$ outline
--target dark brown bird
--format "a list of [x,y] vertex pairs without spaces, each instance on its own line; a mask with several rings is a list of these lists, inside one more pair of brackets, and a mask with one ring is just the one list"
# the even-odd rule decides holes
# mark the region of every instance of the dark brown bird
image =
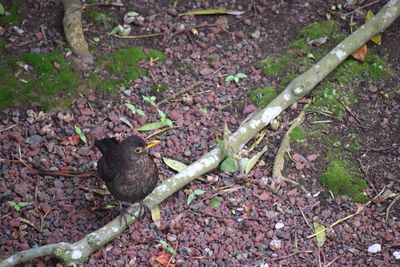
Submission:
[[118,200],[131,203],[141,201],[149,194],[153,191],[159,179],[157,167],[152,158],[148,153],[149,149],[157,145],[160,141],[154,141],[147,143],[138,136],[129,136],[120,143],[114,138],[107,138],[95,141],[94,145],[103,153],[97,164],[97,174],[105,183],[110,193]]

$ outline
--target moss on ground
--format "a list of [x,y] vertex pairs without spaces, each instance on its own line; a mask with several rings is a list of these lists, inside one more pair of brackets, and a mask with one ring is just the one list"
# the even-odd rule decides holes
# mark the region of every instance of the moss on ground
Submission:
[[[92,75],[88,81],[82,79],[80,73],[74,71],[67,60],[65,60],[62,52],[55,52],[44,54],[37,54],[31,53],[22,55],[18,57],[5,59],[0,60],[0,89],[0,110],[14,105],[18,105],[29,102],[40,105],[43,109],[47,110],[70,105],[79,93],[89,89],[99,89],[106,92],[118,92],[120,88],[130,87],[131,81],[148,74],[137,66],[141,60],[148,60],[157,58],[160,60],[165,60],[165,55],[155,50],[151,50],[146,54],[140,46],[116,51],[111,55],[98,58],[96,63],[102,75]],[[103,75],[106,71],[110,75]]]
[[282,56],[278,56],[276,57],[272,56],[268,56],[260,61],[260,65],[263,70],[263,73],[268,76],[279,75],[283,75],[288,68],[288,66],[292,59],[290,56],[284,55]]
[[0,110],[13,105],[18,105],[26,102],[30,102],[41,105],[43,108],[48,109],[52,107],[57,103],[62,106],[70,104],[77,93],[81,91],[79,76],[72,69],[70,65],[64,58],[62,52],[54,52],[46,54],[25,54],[17,58],[12,58],[0,61],[0,75],[2,78],[0,81],[1,94],[0,92]]
[[21,12],[19,8],[19,1],[13,1],[13,2],[9,8],[10,9],[6,9],[6,14],[4,15],[0,15],[0,25],[8,27],[7,26],[19,24],[22,20],[22,16]]
[[293,129],[289,136],[291,142],[299,143],[303,143],[307,140],[306,139],[311,137],[318,136],[319,134],[318,132],[312,131],[307,131],[302,128],[303,127],[298,126]]
[[168,87],[167,86],[165,83],[156,83],[151,86],[151,92],[153,95],[157,95],[158,94],[166,91]]
[[92,86],[106,92],[117,92],[120,87],[128,87],[132,81],[140,77],[147,75],[147,73],[139,68],[138,67],[138,63],[143,60],[149,60],[158,58],[158,60],[163,61],[167,58],[163,53],[156,50],[151,50],[146,54],[142,47],[133,47],[131,48],[121,49],[116,51],[112,55],[99,57],[96,62],[96,65],[101,69],[108,71],[109,74],[116,78],[105,80],[98,76],[93,76],[91,80],[91,86]]
[[307,40],[311,40],[316,39],[322,37],[330,37],[334,35],[337,35],[339,31],[339,27],[337,23],[336,22],[332,20],[328,20],[328,21],[319,22],[315,22],[305,27],[301,30],[299,35]]
[[[280,93],[296,77],[307,70],[327,53],[329,48],[346,37],[339,32],[339,26],[333,21],[326,21],[313,23],[302,29],[299,34],[299,38],[293,42],[288,46],[287,53],[281,56],[268,56],[260,61],[259,65],[267,77],[273,78],[279,75],[280,81],[277,92]],[[350,83],[355,84],[365,80],[370,81],[383,78],[390,77],[391,73],[385,69],[385,62],[378,55],[368,54],[364,64],[350,57],[339,65],[317,88],[313,90],[311,94],[315,97],[315,102],[308,106],[312,109],[319,109],[327,112],[331,112],[337,116],[342,117],[346,115],[346,111],[345,106],[350,107],[357,102],[353,91],[348,86]],[[328,37],[327,43],[321,47],[309,46],[307,42],[321,37]],[[249,102],[254,103],[254,94],[250,93],[249,98]]]
[[249,96],[250,102],[254,104],[258,107],[262,108],[266,106],[275,98],[277,94],[275,88],[271,86],[267,86],[267,87],[258,88],[252,91]]
[[328,164],[327,168],[320,178],[321,184],[323,185],[335,195],[345,195],[351,198],[354,202],[364,203],[369,199],[364,195],[363,190],[367,189],[367,184],[366,180],[355,177],[355,173],[342,161],[338,160],[333,160]]

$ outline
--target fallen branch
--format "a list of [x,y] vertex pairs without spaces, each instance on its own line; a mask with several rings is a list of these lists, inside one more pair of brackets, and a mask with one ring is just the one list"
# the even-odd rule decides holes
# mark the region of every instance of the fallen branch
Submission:
[[[354,51],[364,44],[373,36],[385,30],[400,14],[400,0],[390,0],[377,15],[339,44],[328,54],[306,72],[295,79],[287,86],[285,90],[266,107],[240,126],[235,132],[229,135],[229,147],[235,152],[240,151],[247,142],[284,110],[307,94],[336,67]],[[44,246],[19,252],[0,262],[0,267],[13,266],[43,256],[52,256],[60,260],[66,265],[80,264],[87,260],[91,254],[121,234],[127,228],[126,224],[121,224],[118,217],[99,229],[85,236],[80,240],[72,244],[63,242]],[[224,153],[218,146],[180,172],[164,182],[155,189],[144,201],[151,210],[170,196],[198,177],[216,168],[225,157]],[[139,215],[140,205],[136,203],[129,207],[128,211],[124,216],[128,225],[134,222]]]
[[290,135],[294,128],[298,127],[304,120],[305,116],[305,112],[303,111],[302,111],[299,116],[295,119],[283,138],[275,158],[272,175],[273,179],[271,187],[272,190],[277,191],[279,188],[282,181],[287,181],[287,179],[281,173],[284,167],[284,158],[285,154],[290,152]]

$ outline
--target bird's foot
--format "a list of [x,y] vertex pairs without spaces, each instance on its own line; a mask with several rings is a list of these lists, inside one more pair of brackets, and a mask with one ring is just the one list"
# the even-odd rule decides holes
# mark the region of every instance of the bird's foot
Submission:
[[144,203],[140,202],[140,206],[138,214],[139,214],[137,217],[137,213],[131,213],[129,209],[130,207],[130,206],[123,208],[121,202],[119,202],[120,206],[120,215],[119,217],[120,221],[120,225],[122,225],[122,220],[124,220],[126,226],[128,226],[127,219],[126,215],[128,215],[135,218],[137,220],[139,220],[143,218],[144,217],[144,213],[143,204]]

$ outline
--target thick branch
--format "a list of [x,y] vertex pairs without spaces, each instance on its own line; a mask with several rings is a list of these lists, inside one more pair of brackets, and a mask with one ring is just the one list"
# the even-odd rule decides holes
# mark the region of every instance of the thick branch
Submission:
[[[255,134],[267,125],[285,109],[308,93],[349,55],[375,35],[385,30],[400,14],[400,0],[390,0],[378,14],[337,46],[327,55],[305,73],[293,80],[283,92],[266,107],[245,123],[235,132],[229,136],[229,146],[237,153]],[[42,256],[53,256],[61,260],[66,265],[82,263],[94,252],[119,235],[127,227],[124,223],[120,226],[120,218],[115,219],[95,232],[89,234],[74,244],[60,243],[20,252],[0,262],[0,267],[11,266]],[[160,185],[144,200],[151,209],[160,203],[196,178],[217,167],[225,156],[222,150],[217,147],[182,171]],[[129,213],[139,215],[139,204],[132,204]],[[136,219],[126,214],[126,219],[129,225]]]
[[93,55],[89,52],[88,45],[85,39],[82,28],[82,6],[80,0],[60,0],[63,4],[64,8],[64,14],[63,23],[65,35],[68,43],[73,53],[76,58],[76,63],[79,69],[86,69],[93,65]]

